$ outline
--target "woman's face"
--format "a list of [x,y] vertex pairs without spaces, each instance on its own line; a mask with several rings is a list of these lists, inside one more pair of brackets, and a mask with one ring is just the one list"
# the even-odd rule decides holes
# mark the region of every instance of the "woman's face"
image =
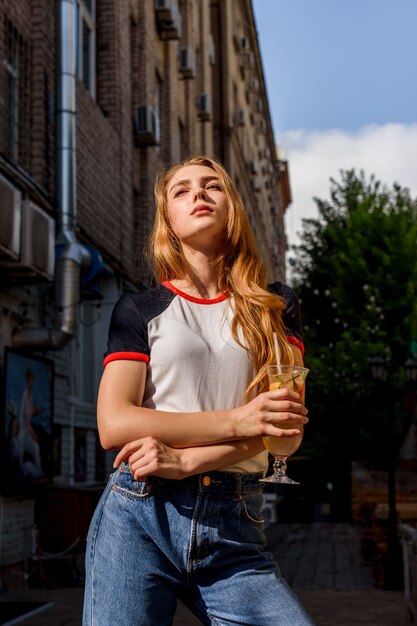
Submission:
[[167,188],[167,209],[169,221],[174,232],[181,242],[194,246],[215,249],[221,240],[226,227],[228,211],[228,203],[217,173],[207,166],[191,165],[179,169],[169,182]]

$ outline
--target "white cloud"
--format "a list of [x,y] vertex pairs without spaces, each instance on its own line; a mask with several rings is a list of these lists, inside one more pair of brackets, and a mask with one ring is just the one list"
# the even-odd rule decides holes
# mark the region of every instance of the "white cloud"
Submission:
[[410,189],[412,196],[417,196],[417,125],[388,124],[379,126],[368,126],[355,133],[351,133],[335,129],[322,131],[291,130],[280,136],[280,142],[287,150],[293,201],[286,214],[286,228],[289,244],[298,243],[297,233],[302,230],[302,218],[317,217],[316,205],[313,200],[314,196],[324,199],[329,199],[330,177],[340,179],[339,173],[340,169],[363,169],[368,178],[372,173],[384,184],[391,186],[395,182]]

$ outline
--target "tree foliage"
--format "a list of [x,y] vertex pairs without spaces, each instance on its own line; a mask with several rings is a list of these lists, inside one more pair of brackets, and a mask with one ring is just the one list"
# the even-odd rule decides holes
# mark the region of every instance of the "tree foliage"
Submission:
[[[417,201],[411,198],[408,190],[396,184],[390,190],[373,177],[351,171],[341,171],[341,181],[331,179],[330,202],[315,198],[319,215],[318,219],[305,220],[300,245],[296,247],[293,261],[294,287],[301,301],[303,315],[305,342],[307,347],[306,364],[312,369],[309,378],[310,434],[308,440],[315,455],[360,457],[376,459],[386,453],[387,444],[397,445],[406,426],[402,404],[404,377],[403,367],[411,340],[417,338]],[[388,364],[388,383],[377,390],[371,376],[369,358],[378,355],[384,356]]]

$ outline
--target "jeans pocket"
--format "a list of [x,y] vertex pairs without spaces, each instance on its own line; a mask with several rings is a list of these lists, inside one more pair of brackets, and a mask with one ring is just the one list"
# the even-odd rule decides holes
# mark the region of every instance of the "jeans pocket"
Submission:
[[100,524],[102,517],[104,508],[112,488],[112,484],[115,477],[114,473],[110,475],[110,476],[107,484],[103,492],[97,505],[89,526],[86,541],[88,546],[93,550],[94,550],[95,543]]
[[264,501],[262,493],[256,493],[254,494],[249,494],[242,497],[241,504],[243,513],[246,519],[250,522],[260,526],[264,523],[263,512],[262,510]]
[[149,480],[145,481],[135,481],[130,471],[121,471],[112,487],[112,491],[128,499],[142,499],[148,497],[152,490],[152,481]]

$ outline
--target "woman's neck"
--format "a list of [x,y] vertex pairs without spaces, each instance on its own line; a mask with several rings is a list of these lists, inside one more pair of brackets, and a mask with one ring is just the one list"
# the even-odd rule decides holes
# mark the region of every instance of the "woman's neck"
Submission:
[[185,252],[185,256],[187,260],[187,265],[186,276],[181,279],[175,279],[171,280],[172,284],[179,289],[190,295],[206,299],[213,299],[219,295],[218,278],[215,258],[209,258],[205,253],[193,250]]

